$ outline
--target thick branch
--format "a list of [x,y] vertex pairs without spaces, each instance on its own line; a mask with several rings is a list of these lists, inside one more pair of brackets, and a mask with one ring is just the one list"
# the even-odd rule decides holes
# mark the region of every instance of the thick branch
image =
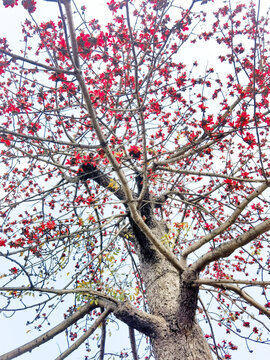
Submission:
[[98,306],[95,304],[88,303],[79,309],[72,315],[68,318],[44,334],[29,342],[1,356],[0,355],[0,360],[9,360],[19,356],[27,352],[32,350],[48,341],[58,334],[62,332],[70,326],[76,322],[83,317],[92,310]]
[[117,318],[125,323],[129,326],[148,336],[154,337],[161,329],[166,327],[166,321],[161,317],[151,315],[138,309],[134,307],[128,302],[123,302],[118,305],[116,310],[114,310],[114,314]]
[[[75,75],[80,86],[85,102],[88,113],[91,120],[92,125],[97,135],[100,145],[103,149],[109,161],[117,175],[119,179],[123,189],[125,196],[127,202],[133,219],[141,230],[154,245],[168,260],[176,269],[182,271],[184,267],[183,263],[180,263],[177,259],[172,253],[172,252],[165,248],[161,242],[155,237],[148,226],[144,222],[140,214],[134,201],[133,194],[129,186],[125,175],[121,168],[107,143],[97,118],[96,113],[94,108],[86,85],[83,77],[80,71],[75,71]],[[69,25],[70,35],[71,39],[72,39],[76,39],[76,35],[75,30],[71,23]],[[76,49],[72,49],[74,57],[76,54]],[[78,59],[74,62],[79,63]],[[73,45],[74,41],[72,40],[71,42]]]
[[[177,258],[167,249],[163,245],[153,234],[148,226],[144,222],[137,208],[133,194],[129,186],[126,178],[111,150],[107,143],[97,118],[96,113],[91,100],[88,90],[81,72],[77,70],[75,71],[75,75],[80,86],[85,102],[88,113],[91,120],[92,125],[96,133],[100,143],[100,145],[103,149],[109,161],[117,175],[120,181],[122,189],[125,194],[125,198],[129,207],[131,215],[133,219],[136,223],[140,229],[161,253],[176,269],[181,271],[185,268],[184,264],[177,260]],[[67,18],[68,22],[71,40],[73,55],[75,58],[78,54],[75,43],[76,35],[74,27],[72,22]],[[69,11],[68,8],[69,4],[64,3],[67,12]],[[79,64],[79,58],[74,59],[76,64]]]
[[[149,314],[138,309],[134,307],[126,301],[125,302],[121,302],[108,295],[95,290],[91,290],[90,288],[62,289],[38,288],[34,288],[32,289],[24,287],[0,287],[0,291],[5,291],[9,292],[20,291],[28,292],[33,291],[40,292],[57,294],[58,295],[73,294],[78,293],[93,296],[97,301],[94,307],[100,306],[102,307],[109,308],[113,311],[115,316],[128,325],[145,334],[149,336],[155,334],[157,328],[166,326],[165,322],[162,318],[155,316]],[[0,356],[0,360],[4,360],[7,358],[1,358]],[[66,327],[71,326],[67,325]]]
[[257,197],[265,190],[267,189],[269,185],[267,184],[263,184],[260,186],[245,199],[240,204],[229,218],[223,224],[213,231],[204,237],[199,241],[193,244],[185,250],[184,250],[182,255],[184,259],[191,253],[198,249],[205,244],[214,238],[222,233],[232,225],[234,224],[238,217],[245,209],[248,204]]
[[196,271],[200,271],[208,264],[221,258],[227,257],[231,255],[235,250],[247,244],[261,235],[266,232],[270,230],[270,219],[269,219],[249,230],[235,239],[225,243],[219,246],[212,251],[200,257],[190,268]]
[[[84,164],[80,167],[79,176],[81,180],[85,181],[89,179],[91,179],[101,186],[105,189],[107,189],[113,193],[118,199],[125,202],[126,198],[125,193],[121,188],[119,183],[114,180],[102,171],[92,164],[90,163],[86,163],[88,164]],[[133,196],[137,196],[134,193]]]

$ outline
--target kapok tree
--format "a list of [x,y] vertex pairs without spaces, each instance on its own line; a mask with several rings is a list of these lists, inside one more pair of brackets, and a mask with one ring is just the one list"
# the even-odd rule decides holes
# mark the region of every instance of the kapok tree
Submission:
[[[94,331],[100,331],[99,359],[110,359],[111,350],[106,348],[106,330],[113,319],[128,325],[132,359],[140,359],[135,333],[148,337],[151,345],[148,356],[159,360],[228,359],[237,346],[225,340],[226,334],[240,333],[250,341],[266,341],[263,335],[268,329],[266,321],[270,314],[267,276],[269,272],[269,183],[270,179],[269,146],[269,88],[270,81],[268,17],[253,3],[218,2],[216,10],[213,2],[192,0],[188,6],[177,0],[110,0],[108,5],[112,15],[104,29],[91,15],[92,2],[87,10],[67,0],[48,5],[59,11],[59,19],[39,23],[33,19],[39,8],[33,0],[23,0],[22,4],[31,16],[21,25],[25,45],[21,51],[12,48],[6,38],[0,38],[1,110],[1,256],[8,264],[1,274],[3,312],[37,307],[36,326],[43,331],[42,325],[56,310],[60,300],[67,309],[62,322],[34,340],[0,357],[1,360],[13,358],[37,347],[61,332],[69,332],[71,344],[57,359],[63,359],[87,340]],[[5,7],[17,5],[17,0],[2,0]],[[28,299],[29,293],[40,293],[41,297]]]

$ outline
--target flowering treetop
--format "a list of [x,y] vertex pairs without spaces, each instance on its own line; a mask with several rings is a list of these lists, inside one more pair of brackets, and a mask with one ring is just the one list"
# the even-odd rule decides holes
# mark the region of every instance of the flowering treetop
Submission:
[[[68,279],[66,288],[91,288],[94,296],[109,297],[121,301],[127,298],[137,306],[146,306],[145,289],[138,264],[151,259],[140,234],[180,273],[187,271],[196,273],[196,282],[203,290],[214,287],[210,300],[217,303],[216,315],[208,315],[203,304],[198,315],[226,326],[228,332],[239,326],[251,340],[258,341],[258,324],[263,327],[259,314],[269,316],[270,303],[266,291],[255,300],[238,285],[270,285],[262,282],[270,268],[267,234],[270,228],[269,211],[269,90],[270,68],[269,61],[269,18],[261,15],[255,4],[233,4],[225,2],[210,15],[210,1],[190,1],[189,7],[184,7],[181,1],[157,0],[109,1],[108,6],[112,13],[111,21],[103,28],[96,19],[88,19],[86,7],[76,8],[73,20],[69,0],[58,1],[59,19],[35,23],[34,16],[39,7],[34,0],[23,0],[22,5],[30,14],[21,27],[25,48],[20,51],[11,48],[7,38],[0,38],[0,122],[2,199],[1,214],[3,221],[0,237],[1,254],[11,261],[12,265],[4,275],[5,284],[11,287],[23,278],[25,287],[41,288],[52,281],[53,274],[74,272]],[[233,345],[214,343],[210,343],[216,354],[229,358]],[[158,240],[154,230],[156,222],[162,223],[167,232]],[[202,49],[210,44],[215,50],[207,63]],[[5,7],[19,6],[18,0],[2,0]],[[6,299],[16,301],[20,288]],[[133,269],[122,272],[126,264]],[[255,316],[250,309],[251,304],[256,309]]]

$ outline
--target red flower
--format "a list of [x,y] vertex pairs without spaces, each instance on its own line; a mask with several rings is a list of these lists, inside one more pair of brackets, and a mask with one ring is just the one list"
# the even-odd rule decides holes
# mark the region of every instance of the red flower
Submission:
[[13,7],[18,5],[18,0],[3,0],[3,5],[6,7]]
[[56,224],[55,225],[55,221],[48,221],[46,225],[47,229],[51,229],[50,230],[55,228]]
[[13,137],[10,135],[5,135],[1,137],[0,135],[0,142],[5,143],[6,146],[10,146],[11,144],[10,140],[13,140]]
[[10,270],[13,274],[17,274],[18,270],[16,267],[11,268]]
[[0,238],[0,246],[6,246],[6,240]]
[[254,135],[248,132],[247,132],[245,137],[242,139],[250,146],[247,148],[251,148],[253,149],[256,144],[256,140]]
[[131,156],[136,159],[140,159],[142,154],[141,151],[141,150],[138,146],[134,145],[130,147],[128,151],[129,151],[130,156]]
[[22,0],[22,4],[25,9],[28,10],[29,13],[33,13],[36,9],[36,1],[32,0]]
[[36,122],[36,123],[31,122],[28,126],[28,132],[33,135],[41,129],[41,125]]
[[246,126],[248,123],[250,118],[249,114],[247,114],[244,110],[242,113],[237,115],[237,119],[235,123],[235,127],[239,128],[240,127]]

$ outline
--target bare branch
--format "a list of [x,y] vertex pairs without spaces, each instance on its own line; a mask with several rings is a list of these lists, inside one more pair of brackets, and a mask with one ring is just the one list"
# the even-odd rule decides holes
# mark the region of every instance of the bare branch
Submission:
[[[127,301],[121,302],[108,295],[95,290],[91,290],[90,288],[62,289],[38,288],[34,288],[32,289],[24,287],[0,287],[0,291],[11,292],[18,291],[28,292],[33,291],[40,292],[57,294],[58,295],[73,294],[77,293],[93,296],[98,304],[94,306],[109,307],[113,311],[115,316],[128,325],[133,327],[139,331],[147,335],[153,335],[158,328],[166,325],[165,319],[152,315],[148,314],[134,307],[129,303]],[[0,358],[0,360],[7,360],[4,358]]]
[[218,284],[213,284],[212,286],[219,288],[224,288],[222,289],[230,290],[236,293],[249,303],[250,305],[255,307],[256,308],[261,312],[269,317],[270,317],[270,311],[266,309],[263,305],[259,304],[257,301],[244,291],[237,286],[229,284],[222,284],[224,285]]
[[264,286],[262,287],[268,286],[270,285],[270,281],[257,281],[249,280],[229,279],[208,279],[203,278],[193,281],[197,284],[212,285],[221,285],[221,286],[225,284],[239,284],[251,286]]
[[156,168],[158,170],[175,173],[178,174],[190,175],[194,175],[219,178],[225,179],[229,179],[240,182],[257,183],[265,182],[265,178],[260,178],[262,179],[257,178],[253,179],[242,177],[236,177],[228,175],[221,174],[219,173],[205,172],[197,171],[193,171],[189,169],[174,169],[169,167],[161,166],[158,165]]
[[221,258],[227,257],[233,253],[237,249],[247,244],[261,235],[266,232],[270,230],[270,219],[269,219],[254,227],[247,231],[243,234],[239,236],[235,239],[225,243],[219,246],[212,251],[200,257],[191,267],[191,269],[196,271],[200,271],[208,264]]
[[[102,322],[101,334],[100,349],[100,353],[99,360],[104,360],[105,349],[106,335],[106,323],[105,318]],[[104,309],[101,310],[104,312]]]
[[85,332],[73,345],[69,347],[66,351],[56,358],[56,360],[62,360],[64,359],[74,351],[89,338],[89,337],[97,328],[101,323],[105,321],[106,317],[112,312],[112,309],[110,307],[103,312],[90,328],[86,331]]
[[87,288],[65,289],[60,289],[44,288],[40,288],[34,287],[36,288],[16,287],[0,287],[0,291],[8,291],[6,292],[19,291],[28,292],[32,291],[46,293],[51,293],[59,295],[72,294],[81,293],[79,294],[84,294],[96,297],[99,299],[102,299],[110,302],[111,306],[116,305],[119,303],[117,300],[110,296],[95,290],[92,290],[91,288]]
[[0,131],[5,134],[9,134],[15,136],[19,138],[26,139],[33,141],[38,141],[44,144],[45,143],[51,143],[55,144],[64,145],[76,148],[86,149],[93,150],[91,149],[96,149],[100,146],[94,145],[90,145],[78,143],[74,143],[62,141],[58,141],[54,139],[48,138],[44,138],[36,136],[27,135],[23,134],[13,131],[8,130],[2,127],[0,127]]
[[62,332],[70,326],[86,315],[88,312],[96,308],[98,306],[89,302],[83,306],[79,309],[73,314],[55,327],[33,340],[1,356],[0,355],[0,360],[9,360],[19,356],[27,352],[32,350],[48,341],[58,334]]
[[182,255],[184,259],[191,253],[196,250],[198,249],[211,240],[222,233],[232,225],[233,225],[236,220],[240,214],[244,211],[249,203],[257,197],[265,190],[267,189],[269,185],[267,184],[263,184],[259,187],[253,192],[245,199],[244,199],[231,216],[223,224],[213,231],[204,237],[199,241],[191,245],[191,246],[184,250]]
[[135,332],[133,328],[129,326],[129,335],[131,346],[132,354],[133,356],[133,360],[138,360],[138,357],[136,345]]

